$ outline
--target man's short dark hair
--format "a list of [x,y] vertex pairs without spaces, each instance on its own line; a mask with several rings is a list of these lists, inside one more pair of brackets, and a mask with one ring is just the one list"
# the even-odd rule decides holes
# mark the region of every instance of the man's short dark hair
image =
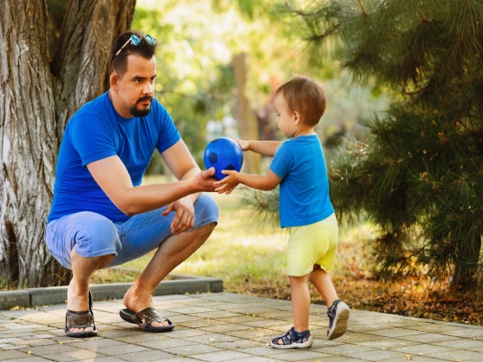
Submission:
[[[150,59],[154,56],[156,49],[156,43],[151,44],[145,39],[145,34],[139,31],[131,30],[119,35],[115,40],[111,49],[109,58],[110,70],[110,74],[114,71],[121,77],[127,72],[127,57],[131,54],[136,54],[146,59]],[[133,34],[142,40],[138,45],[134,45],[131,41],[123,48],[122,48]],[[122,49],[116,57],[116,55],[121,47]]]

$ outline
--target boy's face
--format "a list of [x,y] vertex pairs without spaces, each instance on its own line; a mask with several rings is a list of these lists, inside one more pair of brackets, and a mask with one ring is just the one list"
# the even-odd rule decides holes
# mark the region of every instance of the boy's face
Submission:
[[290,111],[287,103],[285,98],[282,94],[278,94],[274,100],[274,106],[277,118],[277,125],[278,127],[285,137],[292,139],[297,130],[297,113]]

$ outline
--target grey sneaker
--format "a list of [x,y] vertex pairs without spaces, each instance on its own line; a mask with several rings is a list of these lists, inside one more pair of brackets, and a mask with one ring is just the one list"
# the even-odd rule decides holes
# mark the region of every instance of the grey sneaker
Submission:
[[349,317],[350,313],[350,309],[345,302],[338,299],[333,302],[333,304],[328,310],[327,314],[329,318],[329,327],[327,333],[329,341],[340,337],[346,332],[347,328],[347,321]]

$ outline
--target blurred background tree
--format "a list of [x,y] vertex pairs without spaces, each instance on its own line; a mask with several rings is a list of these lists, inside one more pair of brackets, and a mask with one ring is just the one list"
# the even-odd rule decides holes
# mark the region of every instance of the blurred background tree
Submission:
[[354,82],[374,83],[392,99],[387,110],[366,118],[362,121],[371,134],[345,143],[329,166],[332,202],[340,216],[365,215],[383,230],[373,245],[378,271],[409,271],[416,266],[425,266],[434,275],[449,273],[452,277],[452,286],[465,289],[483,286],[481,241],[483,225],[483,2],[474,0],[423,1],[415,0],[393,1],[365,0],[324,0],[301,7],[294,1],[287,2],[290,15],[296,15],[304,30],[301,35],[308,43],[313,64],[323,68],[327,48],[333,48],[335,57]]
[[[347,88],[349,79],[341,70],[338,62],[330,60],[323,67],[313,67],[304,51],[305,45],[300,36],[290,27],[291,19],[277,9],[278,0],[251,1],[203,0],[162,1],[138,0],[132,27],[154,36],[158,43],[157,63],[156,96],[167,108],[201,167],[204,148],[209,141],[220,136],[245,137],[242,127],[248,121],[240,116],[240,92],[234,69],[234,59],[244,58],[246,82],[243,90],[249,109],[244,113],[246,117],[254,117],[254,122],[246,126],[249,135],[264,139],[280,138],[272,108],[273,93],[280,84],[296,74],[301,73],[323,80],[330,98],[326,115],[319,131],[322,138],[330,147],[340,141],[344,134],[360,131],[359,119],[384,106],[384,98],[370,87],[353,85]],[[158,174],[163,172],[163,162],[156,154],[147,174]],[[267,162],[255,167],[256,172],[264,170]]]

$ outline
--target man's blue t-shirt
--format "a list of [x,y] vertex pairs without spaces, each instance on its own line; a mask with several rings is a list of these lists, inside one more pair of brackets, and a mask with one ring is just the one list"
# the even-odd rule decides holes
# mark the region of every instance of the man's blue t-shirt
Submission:
[[281,228],[308,225],[323,220],[332,214],[334,210],[330,200],[328,178],[325,160],[319,138],[315,135],[301,136],[285,141],[277,151],[270,166],[271,171],[281,178],[280,189],[280,224]]
[[161,153],[172,146],[181,138],[168,112],[157,100],[153,99],[150,113],[143,117],[123,118],[115,110],[107,92],[92,101],[85,104],[80,110],[76,112],[66,126],[58,157],[52,207],[48,218],[49,222],[66,215],[83,211],[92,211],[105,216],[114,222],[127,220],[128,216],[121,212],[111,201],[98,185],[91,175],[86,166],[90,163],[112,156],[118,156],[126,167],[135,187],[140,185],[146,169],[156,147]]

